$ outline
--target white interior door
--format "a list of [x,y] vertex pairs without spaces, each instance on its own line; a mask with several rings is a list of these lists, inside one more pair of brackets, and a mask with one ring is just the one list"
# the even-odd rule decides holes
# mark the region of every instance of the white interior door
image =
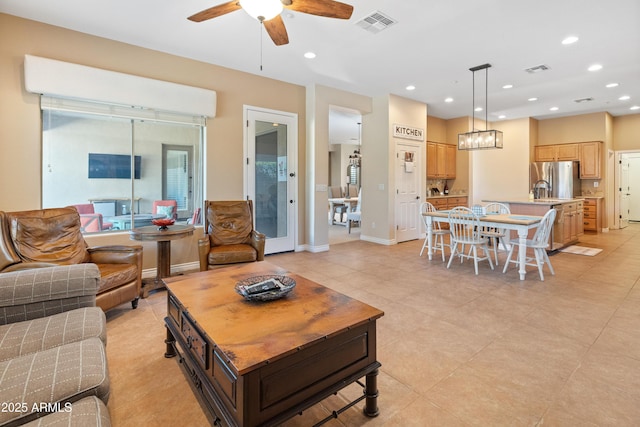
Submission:
[[628,226],[629,216],[629,158],[624,154],[620,155],[619,169],[620,173],[619,197],[619,204],[620,208],[619,215],[619,228],[624,228]]
[[420,233],[419,208],[421,201],[422,165],[424,157],[421,144],[417,143],[396,143],[396,241],[400,242],[418,239]]
[[627,184],[628,210],[628,220],[633,221],[640,221],[640,192],[638,192],[640,179],[640,153],[628,154],[628,180]]
[[245,192],[248,199],[253,200],[255,229],[266,235],[265,254],[291,251],[295,249],[296,180],[297,115],[289,113],[245,107],[246,131],[245,139],[246,167]]

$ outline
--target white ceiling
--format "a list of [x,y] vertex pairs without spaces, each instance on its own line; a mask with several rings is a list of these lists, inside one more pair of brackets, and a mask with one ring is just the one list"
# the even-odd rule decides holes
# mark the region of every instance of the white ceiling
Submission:
[[[275,47],[266,34],[261,35],[260,24],[241,10],[201,23],[187,21],[188,16],[226,0],[0,0],[0,11],[37,21],[301,85],[319,84],[373,97],[391,93],[427,103],[429,115],[445,119],[472,115],[472,75],[470,67],[490,62],[488,91],[489,121],[498,121],[499,114],[508,119],[531,117],[540,119],[608,110],[613,116],[637,113],[630,106],[640,106],[640,1],[636,0],[481,0],[343,0],[354,6],[353,16],[349,21],[312,16],[284,10],[283,17],[290,39],[289,45]],[[377,34],[368,33],[355,23],[373,11],[380,11],[398,22]],[[476,73],[476,102],[484,107],[484,75],[484,71]],[[524,69],[541,64],[549,66],[551,70],[530,75]],[[579,36],[579,42],[568,46],[560,43],[568,35]],[[586,71],[595,62],[604,66],[599,72]],[[307,51],[314,51],[318,56],[310,61],[302,56]],[[619,82],[618,88],[606,89],[605,84]],[[573,100],[589,97],[594,101],[577,103]],[[405,89],[409,84],[417,86],[413,92]],[[501,89],[504,84],[513,84],[513,89]],[[444,103],[445,97],[452,97],[454,102]],[[630,100],[618,100],[623,95],[629,96]],[[484,111],[475,116],[484,119]],[[526,101],[537,96],[536,102]]]

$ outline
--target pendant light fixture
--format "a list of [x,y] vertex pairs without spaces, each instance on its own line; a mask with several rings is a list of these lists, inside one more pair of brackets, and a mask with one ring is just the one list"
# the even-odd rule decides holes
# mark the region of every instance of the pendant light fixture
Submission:
[[[503,135],[501,131],[493,130],[487,130],[488,124],[488,70],[492,65],[487,63],[469,69],[472,73],[472,77],[473,81],[472,86],[473,90],[472,99],[472,125],[470,131],[458,135],[458,150],[471,150],[495,148],[503,149]],[[475,125],[475,113],[476,109],[475,100],[475,72],[481,70],[485,70],[485,131],[476,130]]]

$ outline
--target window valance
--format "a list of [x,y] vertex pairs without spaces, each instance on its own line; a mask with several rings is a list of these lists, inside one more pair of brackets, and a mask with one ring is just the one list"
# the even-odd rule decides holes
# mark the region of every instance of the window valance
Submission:
[[158,112],[168,112],[207,117],[216,117],[216,92],[211,90],[137,76],[29,55],[25,55],[25,87],[28,92],[59,97],[154,110]]

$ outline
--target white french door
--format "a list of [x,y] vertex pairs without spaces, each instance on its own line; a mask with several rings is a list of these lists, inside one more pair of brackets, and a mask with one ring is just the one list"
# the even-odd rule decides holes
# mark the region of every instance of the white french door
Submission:
[[297,174],[297,114],[289,113],[244,106],[245,125],[245,152],[246,164],[245,193],[247,198],[253,200],[255,229],[266,235],[265,254],[291,251],[295,249]]
[[418,239],[420,232],[420,224],[419,211],[421,200],[422,186],[421,173],[424,156],[422,149],[423,144],[415,143],[396,143],[396,207],[396,240],[398,243],[406,241]]
[[630,190],[629,183],[629,158],[624,154],[619,155],[619,185],[618,189],[619,193],[619,228],[627,228],[629,221],[629,210],[630,212],[629,203]]

